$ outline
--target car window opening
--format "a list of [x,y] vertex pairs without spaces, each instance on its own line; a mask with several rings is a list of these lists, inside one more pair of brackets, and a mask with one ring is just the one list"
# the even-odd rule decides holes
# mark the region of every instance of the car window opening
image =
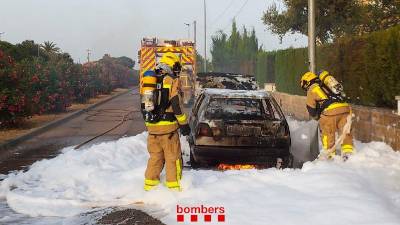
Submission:
[[274,113],[270,108],[265,110],[261,101],[261,99],[237,98],[214,98],[210,100],[205,115],[206,118],[211,119],[219,119],[256,120],[262,120],[267,118],[272,119],[274,118]]

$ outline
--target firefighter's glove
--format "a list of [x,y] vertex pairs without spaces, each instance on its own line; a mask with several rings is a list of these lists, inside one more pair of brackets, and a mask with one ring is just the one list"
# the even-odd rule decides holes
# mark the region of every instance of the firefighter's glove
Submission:
[[180,131],[181,135],[186,136],[188,136],[190,133],[190,128],[188,124],[184,125],[181,125],[180,127]]

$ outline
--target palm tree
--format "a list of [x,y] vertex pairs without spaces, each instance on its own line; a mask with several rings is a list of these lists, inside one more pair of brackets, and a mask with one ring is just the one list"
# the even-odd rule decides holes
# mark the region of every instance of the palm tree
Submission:
[[41,48],[45,51],[50,54],[53,53],[58,53],[60,50],[60,48],[55,46],[57,45],[54,42],[46,41],[41,45]]

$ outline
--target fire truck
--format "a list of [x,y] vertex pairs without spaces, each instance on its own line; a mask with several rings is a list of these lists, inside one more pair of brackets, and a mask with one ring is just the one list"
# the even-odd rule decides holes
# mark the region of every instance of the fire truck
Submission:
[[182,71],[179,76],[183,93],[183,100],[185,104],[189,103],[193,97],[194,93],[194,85],[196,70],[196,62],[195,43],[190,40],[170,40],[154,38],[143,38],[141,42],[141,47],[138,53],[138,57],[140,66],[140,82],[142,82],[142,77],[144,72],[148,70],[154,70],[157,64],[164,53],[169,52],[175,53],[177,55],[181,58],[182,66]]

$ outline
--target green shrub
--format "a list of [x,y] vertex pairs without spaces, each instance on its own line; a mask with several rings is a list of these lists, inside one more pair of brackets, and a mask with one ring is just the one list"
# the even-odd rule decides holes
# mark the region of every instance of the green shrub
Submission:
[[0,50],[0,127],[3,127],[18,123],[21,119],[29,117],[31,113],[27,105],[28,99],[25,93],[25,89],[27,85],[24,84],[22,75],[17,73],[15,61],[11,57]]
[[[394,97],[400,94],[400,25],[389,29],[357,37],[347,37],[340,39],[334,43],[317,47],[317,70],[324,69],[332,73],[343,85],[350,102],[363,105],[394,108],[396,103]],[[270,77],[275,77],[275,81],[278,91],[284,92],[292,94],[304,95],[305,93],[299,86],[299,80],[302,74],[308,70],[308,56],[306,47],[305,48],[290,49],[258,54],[258,59],[256,71],[263,71],[257,73],[257,78],[260,83],[264,82]],[[264,72],[268,64],[264,63],[266,54],[271,54],[275,61],[274,68]]]
[[255,74],[257,81],[261,86],[265,83],[274,83],[275,81],[275,52],[264,52],[260,51],[257,55],[257,59],[256,66],[255,70],[256,70]]
[[83,103],[99,94],[109,94],[114,88],[123,87],[137,83],[137,76],[132,71],[131,66],[135,63],[127,58],[113,58],[105,55],[101,61],[84,64],[75,64],[69,54],[65,53],[42,53],[43,56],[37,57],[37,45],[32,41],[25,41],[20,44],[15,45],[5,42],[0,42],[0,128],[17,125],[25,119],[38,114],[60,112],[66,111],[73,101]]
[[295,94],[302,94],[303,92],[299,86],[299,76],[307,71],[308,64],[307,61],[307,50],[303,48],[299,49],[290,49],[278,51],[276,52],[275,67],[275,80],[278,91],[289,92]]

